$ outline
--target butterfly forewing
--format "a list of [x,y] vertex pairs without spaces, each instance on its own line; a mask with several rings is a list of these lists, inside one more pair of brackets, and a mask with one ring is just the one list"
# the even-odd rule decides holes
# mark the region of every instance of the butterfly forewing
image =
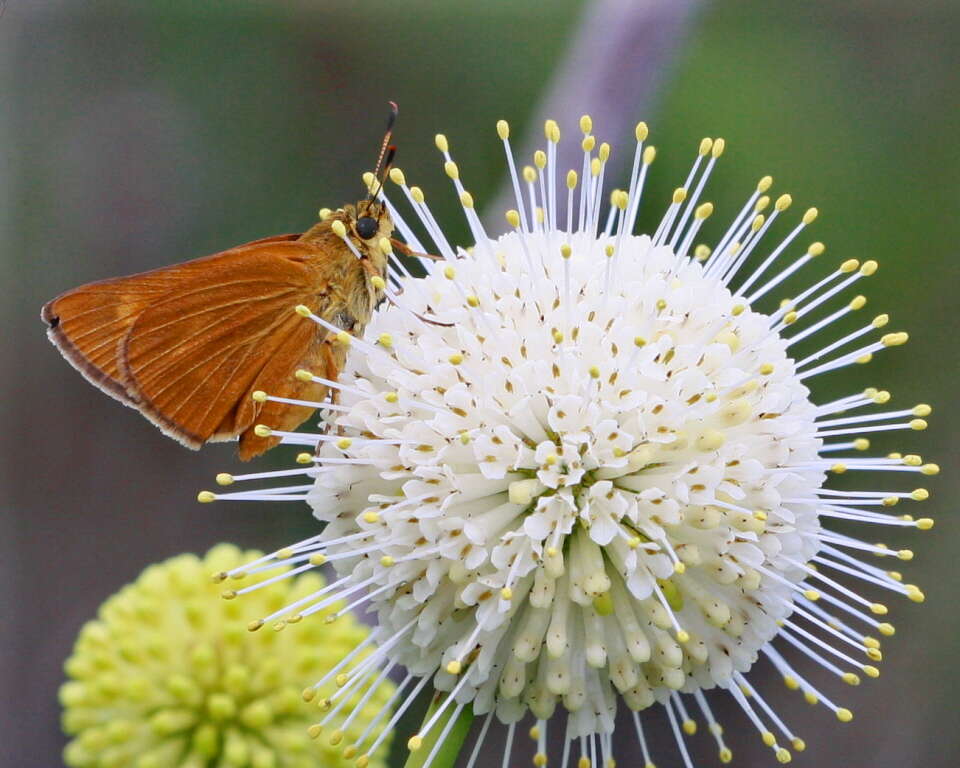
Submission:
[[[242,459],[265,451],[273,442],[254,436],[251,429],[261,406],[251,400],[256,388],[284,396],[322,398],[325,388],[293,379],[297,367],[315,368],[329,363],[330,346],[322,343],[325,331],[295,314],[294,307],[302,303],[316,310],[319,298],[326,290],[321,252],[309,242],[296,241],[294,235],[269,238],[184,264],[84,286],[62,295],[44,307],[43,316],[50,326],[50,337],[87,379],[140,411],[167,433],[194,449],[209,440],[228,439],[249,431],[241,446]],[[309,416],[310,409],[300,408],[283,416],[284,428],[294,428]]]

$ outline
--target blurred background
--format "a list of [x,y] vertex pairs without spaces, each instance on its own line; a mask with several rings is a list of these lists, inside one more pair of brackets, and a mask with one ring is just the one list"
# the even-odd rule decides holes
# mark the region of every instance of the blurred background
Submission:
[[[47,342],[38,314],[41,303],[77,284],[193,258],[254,238],[308,227],[320,206],[334,207],[361,194],[359,175],[374,162],[388,98],[400,103],[398,164],[421,186],[452,240],[466,243],[466,233],[433,144],[433,133],[444,131],[477,202],[496,200],[505,173],[494,121],[507,118],[515,135],[542,138],[542,119],[557,116],[570,139],[581,111],[593,111],[595,132],[624,164],[632,153],[632,123],[646,119],[659,150],[641,219],[648,228],[685,175],[701,135],[724,136],[729,147],[707,191],[723,220],[733,215],[761,175],[770,173],[801,209],[816,204],[822,213],[811,235],[829,249],[803,283],[847,258],[878,259],[881,271],[866,284],[870,315],[887,310],[896,330],[910,330],[911,344],[862,368],[819,378],[814,395],[823,400],[869,384],[891,390],[902,408],[924,400],[936,407],[929,431],[874,442],[880,450],[916,451],[944,467],[923,512],[938,519],[933,532],[887,537],[890,544],[914,547],[918,557],[901,569],[927,592],[926,605],[890,599],[897,635],[884,643],[883,675],[857,689],[826,687],[858,716],[843,727],[823,708],[811,709],[764,668],[759,679],[783,716],[809,744],[798,765],[947,768],[960,755],[959,572],[955,555],[960,536],[955,511],[960,410],[956,407],[960,216],[960,4],[952,0],[848,0],[685,2],[556,0],[552,2],[411,0],[253,2],[10,0],[0,22],[0,257],[3,271],[0,484],[0,651],[0,765],[58,766],[62,747],[56,691],[76,632],[104,599],[154,561],[185,551],[201,553],[218,540],[271,549],[313,531],[302,505],[196,505],[196,491],[239,464],[226,444],[191,453],[83,381]],[[773,757],[735,713],[725,723],[738,765],[770,765]],[[717,765],[712,739],[703,730],[691,742],[701,765]],[[680,764],[669,738],[654,734],[661,768]],[[288,464],[292,457],[277,449],[259,467]],[[487,217],[500,225],[502,208]]]

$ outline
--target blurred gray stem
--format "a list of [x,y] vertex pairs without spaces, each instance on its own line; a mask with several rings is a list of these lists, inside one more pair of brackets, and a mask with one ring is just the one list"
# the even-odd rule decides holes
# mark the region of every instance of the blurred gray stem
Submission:
[[[658,87],[673,59],[682,46],[684,34],[701,4],[699,0],[596,0],[586,4],[568,50],[540,104],[536,107],[528,134],[512,144],[518,169],[531,163],[534,150],[546,147],[542,121],[548,117],[557,120],[561,129],[561,142],[558,149],[558,180],[569,169],[580,169],[582,161],[578,123],[581,115],[590,114],[594,119],[594,132],[600,141],[606,140],[615,148],[632,139],[634,126],[649,111]],[[507,176],[484,216],[494,232],[504,231],[503,212],[516,206],[511,183]],[[627,163],[627,154],[611,152],[611,160],[615,168]]]

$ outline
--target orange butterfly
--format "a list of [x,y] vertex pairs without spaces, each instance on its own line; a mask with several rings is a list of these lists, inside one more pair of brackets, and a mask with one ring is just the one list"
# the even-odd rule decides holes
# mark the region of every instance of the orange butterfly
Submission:
[[[325,321],[351,334],[361,335],[375,307],[383,299],[388,257],[378,245],[383,237],[408,254],[403,244],[391,239],[394,225],[384,203],[373,195],[355,205],[345,205],[304,233],[260,239],[214,255],[134,275],[90,283],[64,293],[43,306],[41,317],[48,325],[48,336],[70,363],[94,385],[141,413],[168,435],[194,450],[207,442],[239,439],[239,457],[245,461],[273,447],[280,439],[255,435],[254,426],[261,421],[278,430],[293,430],[311,415],[313,407],[252,399],[258,389],[283,398],[321,402],[327,394],[326,386],[294,377],[300,368],[335,381],[346,359],[346,347],[335,342],[335,335],[298,315],[293,308],[302,304]],[[375,174],[380,170],[397,111],[393,103]],[[345,242],[340,221],[359,258]],[[394,149],[390,147],[384,172],[388,170]]]

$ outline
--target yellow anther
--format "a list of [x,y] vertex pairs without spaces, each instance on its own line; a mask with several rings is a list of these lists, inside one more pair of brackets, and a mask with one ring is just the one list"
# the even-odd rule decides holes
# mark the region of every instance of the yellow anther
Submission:
[[802,221],[804,225],[808,225],[814,222],[818,215],[818,209],[814,207],[810,207],[804,214]]
[[474,207],[474,203],[472,195],[466,190],[460,194],[460,201],[463,207],[467,209],[471,209]]
[[389,555],[385,555],[380,558],[380,565],[386,568],[392,567],[395,563],[395,559]]
[[731,310],[731,314],[734,316],[738,316],[742,314],[746,309],[746,305],[742,304],[736,304]]
[[713,141],[710,137],[706,137],[701,140],[698,151],[699,156],[704,156],[710,153],[713,145]]
[[759,371],[760,375],[769,375],[774,372],[774,368],[773,364],[769,363],[765,363],[760,366]]
[[795,737],[790,741],[795,751],[800,752],[804,751],[806,747],[805,740]]
[[399,399],[398,393],[394,392],[389,392],[385,394],[384,399],[389,403],[397,403]]
[[835,463],[829,470],[835,473],[840,474],[847,472],[847,466],[842,463]]
[[855,450],[862,451],[869,449],[870,445],[870,441],[865,438],[858,438],[853,441],[853,446]]
[[654,162],[656,155],[656,148],[653,146],[649,146],[644,149],[642,159],[643,164],[649,166]]
[[591,160],[590,168],[591,176],[594,177],[598,177],[602,168],[602,163],[599,158],[596,157]]
[[309,464],[313,462],[313,458],[312,454],[306,452],[302,452],[296,455],[296,463],[301,464]]
[[912,419],[909,423],[909,425],[912,430],[921,431],[927,429],[928,423],[923,419]]
[[775,752],[775,756],[779,763],[784,764],[788,763],[792,760],[792,756],[790,752],[786,749],[782,747],[778,747]]
[[422,738],[418,735],[414,735],[408,740],[407,744],[409,751],[415,751],[419,750],[422,746],[423,742]]
[[714,206],[711,202],[706,202],[697,207],[695,214],[695,219],[705,220],[714,212]]
[[915,406],[912,410],[912,415],[919,417],[925,417],[929,416],[932,412],[932,408],[930,405],[921,403]]
[[763,193],[769,190],[773,182],[773,177],[768,175],[761,178],[757,185],[757,191]]
[[647,344],[647,340],[641,336],[636,336],[634,339],[634,345],[639,348],[644,346]]
[[326,207],[324,207],[319,209],[318,213],[318,217],[320,221],[324,221],[328,219],[333,213],[331,209]]
[[586,136],[581,142],[582,150],[586,153],[590,153],[594,148],[596,144],[596,138],[592,136]]
[[851,721],[853,718],[853,713],[849,709],[843,708],[839,708],[836,712],[837,719],[842,722],[846,723]]
[[674,204],[681,204],[685,200],[686,196],[686,189],[682,187],[678,187],[673,193],[672,200]]
[[425,196],[421,188],[417,186],[412,186],[414,187],[410,187],[410,192],[413,199],[415,203],[419,204],[423,204],[425,200]]
[[234,478],[231,474],[227,473],[220,473],[216,475],[216,483],[222,486],[226,486],[230,485],[234,482]]
[[722,138],[717,138],[714,142],[711,154],[713,158],[719,158],[723,153],[725,149],[725,140]]
[[607,244],[604,249],[605,255],[609,258],[614,255],[615,249],[612,244]]
[[444,134],[436,134],[435,139],[435,144],[438,150],[445,153],[449,151],[449,145],[447,139]]
[[914,602],[921,603],[925,601],[925,594],[915,585],[909,584],[905,586],[907,598]]
[[389,175],[390,179],[396,184],[400,186],[405,185],[405,176],[400,168],[395,167],[390,170]]
[[913,560],[914,554],[911,550],[907,549],[902,549],[897,552],[897,556],[900,560],[904,561],[908,561]]
[[799,315],[797,311],[792,310],[785,314],[783,320],[785,324],[790,325],[796,322],[799,317]]
[[571,170],[567,172],[566,180],[566,184],[568,189],[572,190],[576,187],[578,179],[577,171]]
[[559,344],[564,340],[564,336],[562,332],[555,328],[552,332],[552,337],[555,343]]
[[923,501],[929,498],[929,491],[924,488],[918,488],[911,491],[910,498],[916,501]]
[[702,262],[706,260],[711,254],[711,249],[706,244],[700,244],[695,247],[694,252],[694,257],[697,261]]
[[860,265],[859,261],[855,259],[850,259],[843,262],[839,267],[839,271],[846,274],[857,270]]
[[474,295],[468,295],[466,301],[467,299],[467,305],[472,308],[476,308],[480,306],[479,298]]
[[460,365],[463,361],[464,358],[462,354],[458,353],[455,353],[448,358],[448,361],[453,365]]
[[459,171],[458,167],[455,162],[451,161],[444,162],[444,170],[446,174],[450,178],[455,180],[459,179]]
[[924,531],[932,529],[934,527],[935,521],[930,518],[921,518],[915,521],[916,527],[920,530],[924,530]]
[[878,631],[885,636],[893,636],[895,633],[895,628],[892,624],[888,623],[882,623],[877,626]]
[[324,565],[327,561],[327,556],[321,553],[315,553],[310,556],[309,561],[310,564],[318,567]]
[[[345,331],[339,331],[335,337],[337,342],[343,346],[349,346],[352,342],[352,336]],[[382,279],[378,277],[375,277],[372,282],[379,279],[382,283]],[[374,287],[382,288],[382,286],[376,286]]]
[[565,259],[569,259],[572,254],[572,250],[571,246],[567,244],[563,244],[560,248],[561,256]]
[[753,220],[751,224],[751,231],[755,232],[759,231],[762,227],[765,221],[765,216],[759,213]]
[[879,603],[872,603],[870,606],[870,611],[876,615],[887,615],[888,611],[887,607],[883,604]]
[[820,594],[817,590],[809,589],[803,592],[805,598],[811,601],[816,601],[820,599]]
[[868,677],[875,678],[879,677],[880,672],[875,666],[869,665],[864,665],[862,668],[864,672]]
[[501,588],[500,594],[502,599],[508,601],[512,599],[513,594],[512,589],[508,587]]
[[825,250],[825,245],[821,242],[814,242],[808,247],[807,252],[810,256],[815,257],[821,255]]
[[765,746],[772,747],[776,742],[775,736],[772,732],[768,731],[763,731],[761,734],[761,738]]
[[732,761],[733,755],[731,749],[724,747],[719,750],[719,758],[722,764],[728,764]]
[[380,522],[380,515],[375,511],[366,511],[363,515],[364,521],[370,524],[374,524]]
[[683,722],[682,727],[684,731],[687,735],[695,735],[697,731],[697,724],[695,720],[688,719]]
[[866,297],[862,295],[858,295],[849,302],[848,307],[852,310],[858,310],[862,308],[867,302]]
[[312,313],[309,307],[305,305],[301,304],[295,307],[295,312],[299,315],[303,317],[309,317]]
[[537,173],[535,169],[531,166],[525,166],[522,172],[526,182],[531,183],[535,182],[537,178]]
[[678,630],[676,635],[678,642],[686,644],[685,643],[689,642],[690,638],[689,633],[682,629]]
[[216,498],[215,494],[209,491],[202,491],[198,493],[197,498],[198,502],[203,503],[208,503],[214,501]]
[[593,125],[592,123],[592,119],[589,115],[585,114],[580,117],[579,124],[580,129],[585,135],[591,133]]
[[555,143],[559,142],[560,138],[560,130],[556,121],[552,119],[548,119],[545,121],[544,130],[545,136],[548,141]]
[[373,186],[376,180],[376,179],[373,173],[369,171],[362,173],[362,180],[367,189],[372,191]]
[[766,209],[770,202],[770,197],[765,195],[758,198],[758,199],[754,206],[754,212],[759,213]]
[[310,371],[303,369],[298,369],[295,373],[295,378],[300,381],[305,382],[309,382],[313,380],[313,375]]
[[602,142],[598,150],[598,158],[601,163],[605,163],[609,159],[611,148],[609,144],[605,142]]
[[497,121],[496,126],[497,133],[500,139],[506,141],[509,137],[509,125],[507,121],[502,119]]
[[448,265],[444,268],[443,273],[446,279],[453,280],[456,274],[456,272],[453,266]]
[[859,685],[861,681],[860,677],[854,673],[850,672],[846,672],[841,675],[841,679],[846,683],[850,685],[855,686]]
[[635,128],[635,137],[638,142],[644,141],[647,137],[649,132],[647,124],[644,121],[638,122]]
[[782,194],[776,201],[775,206],[775,210],[781,212],[787,210],[791,206],[792,202],[792,196],[788,194]]
[[252,399],[256,402],[261,403],[265,403],[268,398],[267,393],[261,390],[257,390],[252,393]]
[[227,600],[231,600],[236,599],[237,595],[236,591],[232,590],[226,590],[221,593],[221,598]]
[[341,220],[335,220],[331,225],[331,229],[334,233],[336,235],[341,238],[346,238],[346,228],[344,224]]
[[889,347],[902,345],[908,341],[909,335],[905,332],[898,332],[894,333],[889,333],[881,337],[881,343],[885,346]]
[[545,153],[541,150],[537,150],[534,154],[534,164],[539,170],[543,170],[545,168],[547,161],[547,157]]
[[674,563],[674,572],[683,575],[686,571],[686,565],[682,562],[678,561]]
[[264,438],[271,436],[272,431],[267,425],[259,424],[254,427],[254,431],[255,435],[259,437]]
[[860,273],[865,276],[869,276],[874,274],[878,268],[878,263],[874,260],[869,260],[864,262],[860,269]]
[[352,438],[343,438],[336,442],[337,447],[341,450],[345,450],[351,447],[352,443]]

